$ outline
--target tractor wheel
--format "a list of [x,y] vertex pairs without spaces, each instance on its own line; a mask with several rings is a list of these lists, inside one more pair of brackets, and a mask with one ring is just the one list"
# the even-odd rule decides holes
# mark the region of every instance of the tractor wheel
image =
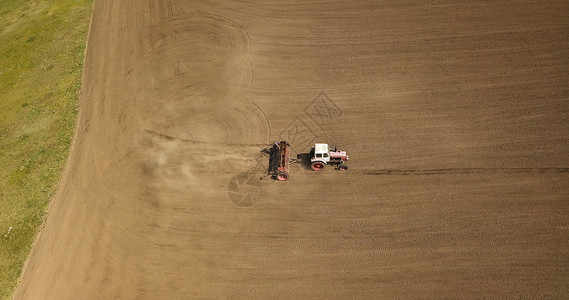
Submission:
[[280,181],[286,181],[288,178],[288,173],[284,172],[279,172],[277,175],[277,179]]
[[316,161],[318,162],[313,162],[312,165],[312,169],[316,171],[319,171],[324,169],[325,165],[323,162],[320,162]]
[[348,170],[348,166],[343,164],[338,167],[338,168],[340,171],[344,171]]

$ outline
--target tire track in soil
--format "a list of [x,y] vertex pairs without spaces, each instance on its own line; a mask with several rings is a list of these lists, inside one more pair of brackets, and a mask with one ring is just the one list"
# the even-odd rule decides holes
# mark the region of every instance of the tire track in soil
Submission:
[[435,169],[386,169],[370,170],[350,171],[365,175],[384,176],[389,175],[402,176],[406,176],[410,175],[415,176],[442,175],[467,174],[554,174],[558,173],[560,174],[569,173],[569,168],[551,168],[547,167],[545,168],[457,168]]

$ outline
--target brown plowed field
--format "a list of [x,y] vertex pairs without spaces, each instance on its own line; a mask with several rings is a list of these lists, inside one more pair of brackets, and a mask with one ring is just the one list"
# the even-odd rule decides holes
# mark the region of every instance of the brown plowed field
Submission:
[[[202,298],[407,298],[508,296],[565,298],[569,292],[569,1],[552,1],[250,1],[96,0],[87,54],[77,131],[64,178],[14,296],[19,299]],[[315,173],[299,165],[291,165],[291,177],[286,183],[258,178],[265,173],[268,158],[259,151],[281,138],[290,141],[295,153],[307,151],[314,141],[337,145],[350,154],[349,172],[328,169]]]

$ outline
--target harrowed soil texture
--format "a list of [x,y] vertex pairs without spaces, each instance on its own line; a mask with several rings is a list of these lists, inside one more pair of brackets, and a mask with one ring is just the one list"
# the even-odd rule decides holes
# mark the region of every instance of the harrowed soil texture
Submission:
[[[108,299],[243,298],[280,299],[481,297],[565,297],[569,292],[569,2],[565,1],[278,1],[222,1],[96,0],[93,13],[76,134],[64,177],[50,208],[48,220],[35,245],[15,294],[15,299]],[[285,138],[296,154],[308,152],[314,142],[330,143],[349,153],[349,171],[341,172],[329,167],[318,173],[293,163],[288,181],[258,180],[266,173],[268,156],[260,151]]]

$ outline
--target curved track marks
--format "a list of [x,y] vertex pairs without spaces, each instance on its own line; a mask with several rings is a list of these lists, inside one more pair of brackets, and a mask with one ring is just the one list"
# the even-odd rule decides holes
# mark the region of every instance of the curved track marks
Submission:
[[[200,252],[200,241],[216,238],[198,234],[213,221],[201,215],[220,201],[215,195],[224,195],[225,184],[233,176],[249,168],[256,160],[257,153],[267,144],[269,136],[268,122],[263,112],[253,103],[245,98],[252,79],[251,67],[248,61],[250,43],[246,32],[237,24],[223,17],[201,13],[173,15],[171,7],[160,2],[136,5],[144,16],[134,15],[123,21],[127,28],[134,19],[140,23],[140,31],[123,37],[124,31],[117,31],[115,12],[132,8],[123,4],[97,1],[88,61],[99,58],[96,63],[87,69],[81,115],[69,173],[57,197],[64,199],[53,204],[49,225],[68,232],[52,238],[46,229],[37,247],[50,243],[54,252],[40,252],[40,256],[74,251],[74,255],[45,261],[32,258],[27,269],[34,281],[23,279],[20,287],[21,297],[76,298],[78,293],[85,296],[112,297],[123,295],[168,295],[172,282],[167,280],[168,273],[178,279],[191,268],[197,273],[211,267],[210,259],[204,260],[205,252],[189,257],[175,253],[194,247]],[[53,282],[38,284],[36,279],[56,276],[61,276]],[[110,24],[110,32],[98,31],[99,22]],[[120,43],[120,47],[105,49],[109,42]],[[155,13],[163,17],[147,23],[144,17],[154,19]],[[122,283],[115,281],[116,276],[129,279]],[[49,269],[34,268],[38,262]],[[78,244],[69,244],[70,239],[78,240]],[[226,205],[229,201],[223,197],[221,202]],[[162,275],[166,282],[160,285]]]

